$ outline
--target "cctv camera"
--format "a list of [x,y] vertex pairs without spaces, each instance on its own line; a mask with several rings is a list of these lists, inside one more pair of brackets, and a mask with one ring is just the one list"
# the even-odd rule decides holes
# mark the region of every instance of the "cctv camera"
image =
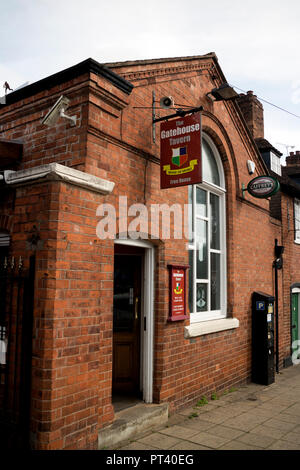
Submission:
[[51,108],[42,121],[42,124],[44,124],[48,126],[52,126],[56,123],[60,116],[61,117],[68,119],[72,121],[73,125],[76,125],[76,116],[70,116],[66,115],[64,111],[66,110],[69,104],[70,100],[66,97],[62,95],[56,102],[52,108]]
[[174,101],[172,97],[170,96],[165,96],[160,99],[160,106],[165,109],[168,109],[174,106]]

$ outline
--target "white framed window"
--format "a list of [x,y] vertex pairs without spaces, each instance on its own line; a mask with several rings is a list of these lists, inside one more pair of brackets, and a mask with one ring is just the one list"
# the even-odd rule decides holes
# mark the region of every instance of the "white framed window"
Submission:
[[294,240],[296,243],[300,243],[300,200],[295,198],[294,201],[294,229],[295,233]]
[[279,175],[281,175],[281,168],[280,157],[279,157],[272,152],[270,152],[270,167],[272,171]]
[[218,152],[213,142],[208,136],[204,135],[202,142],[202,160],[203,184],[189,186],[189,262],[190,266],[189,275],[189,294],[190,322],[194,323],[203,321],[220,319],[226,317],[226,242],[225,181],[222,163]]

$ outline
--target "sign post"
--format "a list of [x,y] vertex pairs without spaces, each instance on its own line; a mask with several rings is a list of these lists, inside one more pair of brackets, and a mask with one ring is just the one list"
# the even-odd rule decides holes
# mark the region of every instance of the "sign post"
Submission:
[[202,183],[201,146],[201,113],[197,112],[192,114],[167,121],[161,123],[160,128],[161,168],[161,189],[171,188],[188,185]]

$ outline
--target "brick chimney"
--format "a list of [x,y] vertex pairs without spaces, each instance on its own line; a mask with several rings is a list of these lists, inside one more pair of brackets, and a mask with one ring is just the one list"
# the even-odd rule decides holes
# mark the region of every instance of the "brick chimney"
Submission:
[[290,154],[287,158],[286,156],[286,166],[291,167],[291,166],[296,167],[294,166],[300,167],[300,151],[295,151],[297,152],[290,152]]
[[239,106],[250,131],[254,139],[264,138],[264,113],[263,106],[257,98],[257,96],[253,94],[253,91],[247,91],[247,94],[240,94],[237,100]]

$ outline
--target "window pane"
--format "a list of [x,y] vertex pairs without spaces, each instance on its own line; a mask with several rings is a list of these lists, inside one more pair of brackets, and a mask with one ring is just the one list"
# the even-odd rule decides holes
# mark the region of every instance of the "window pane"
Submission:
[[271,152],[270,153],[271,159],[271,164],[270,166],[271,170],[280,175],[281,175],[281,170],[280,157],[279,157]]
[[206,191],[203,190],[198,187],[196,189],[196,214],[199,216],[207,217],[206,193],[207,195]]
[[189,277],[189,306],[190,312],[193,312],[194,311],[193,302],[193,289],[194,289],[193,285],[194,275],[193,264],[193,260],[194,250],[190,250],[189,253],[189,265],[190,267],[188,275]]
[[197,312],[207,311],[208,310],[207,301],[207,284],[197,284],[197,288],[196,305]]
[[203,180],[214,184],[220,186],[220,179],[218,170],[214,155],[210,147],[207,142],[203,139],[202,142],[202,162]]
[[211,310],[220,310],[220,254],[215,253],[211,253]]
[[210,194],[210,198],[211,218],[211,248],[214,249],[220,249],[220,223],[219,202],[219,197],[213,194]]
[[208,279],[208,271],[207,264],[208,266],[207,247],[207,222],[202,220],[196,219],[196,252],[197,274],[197,279]]

